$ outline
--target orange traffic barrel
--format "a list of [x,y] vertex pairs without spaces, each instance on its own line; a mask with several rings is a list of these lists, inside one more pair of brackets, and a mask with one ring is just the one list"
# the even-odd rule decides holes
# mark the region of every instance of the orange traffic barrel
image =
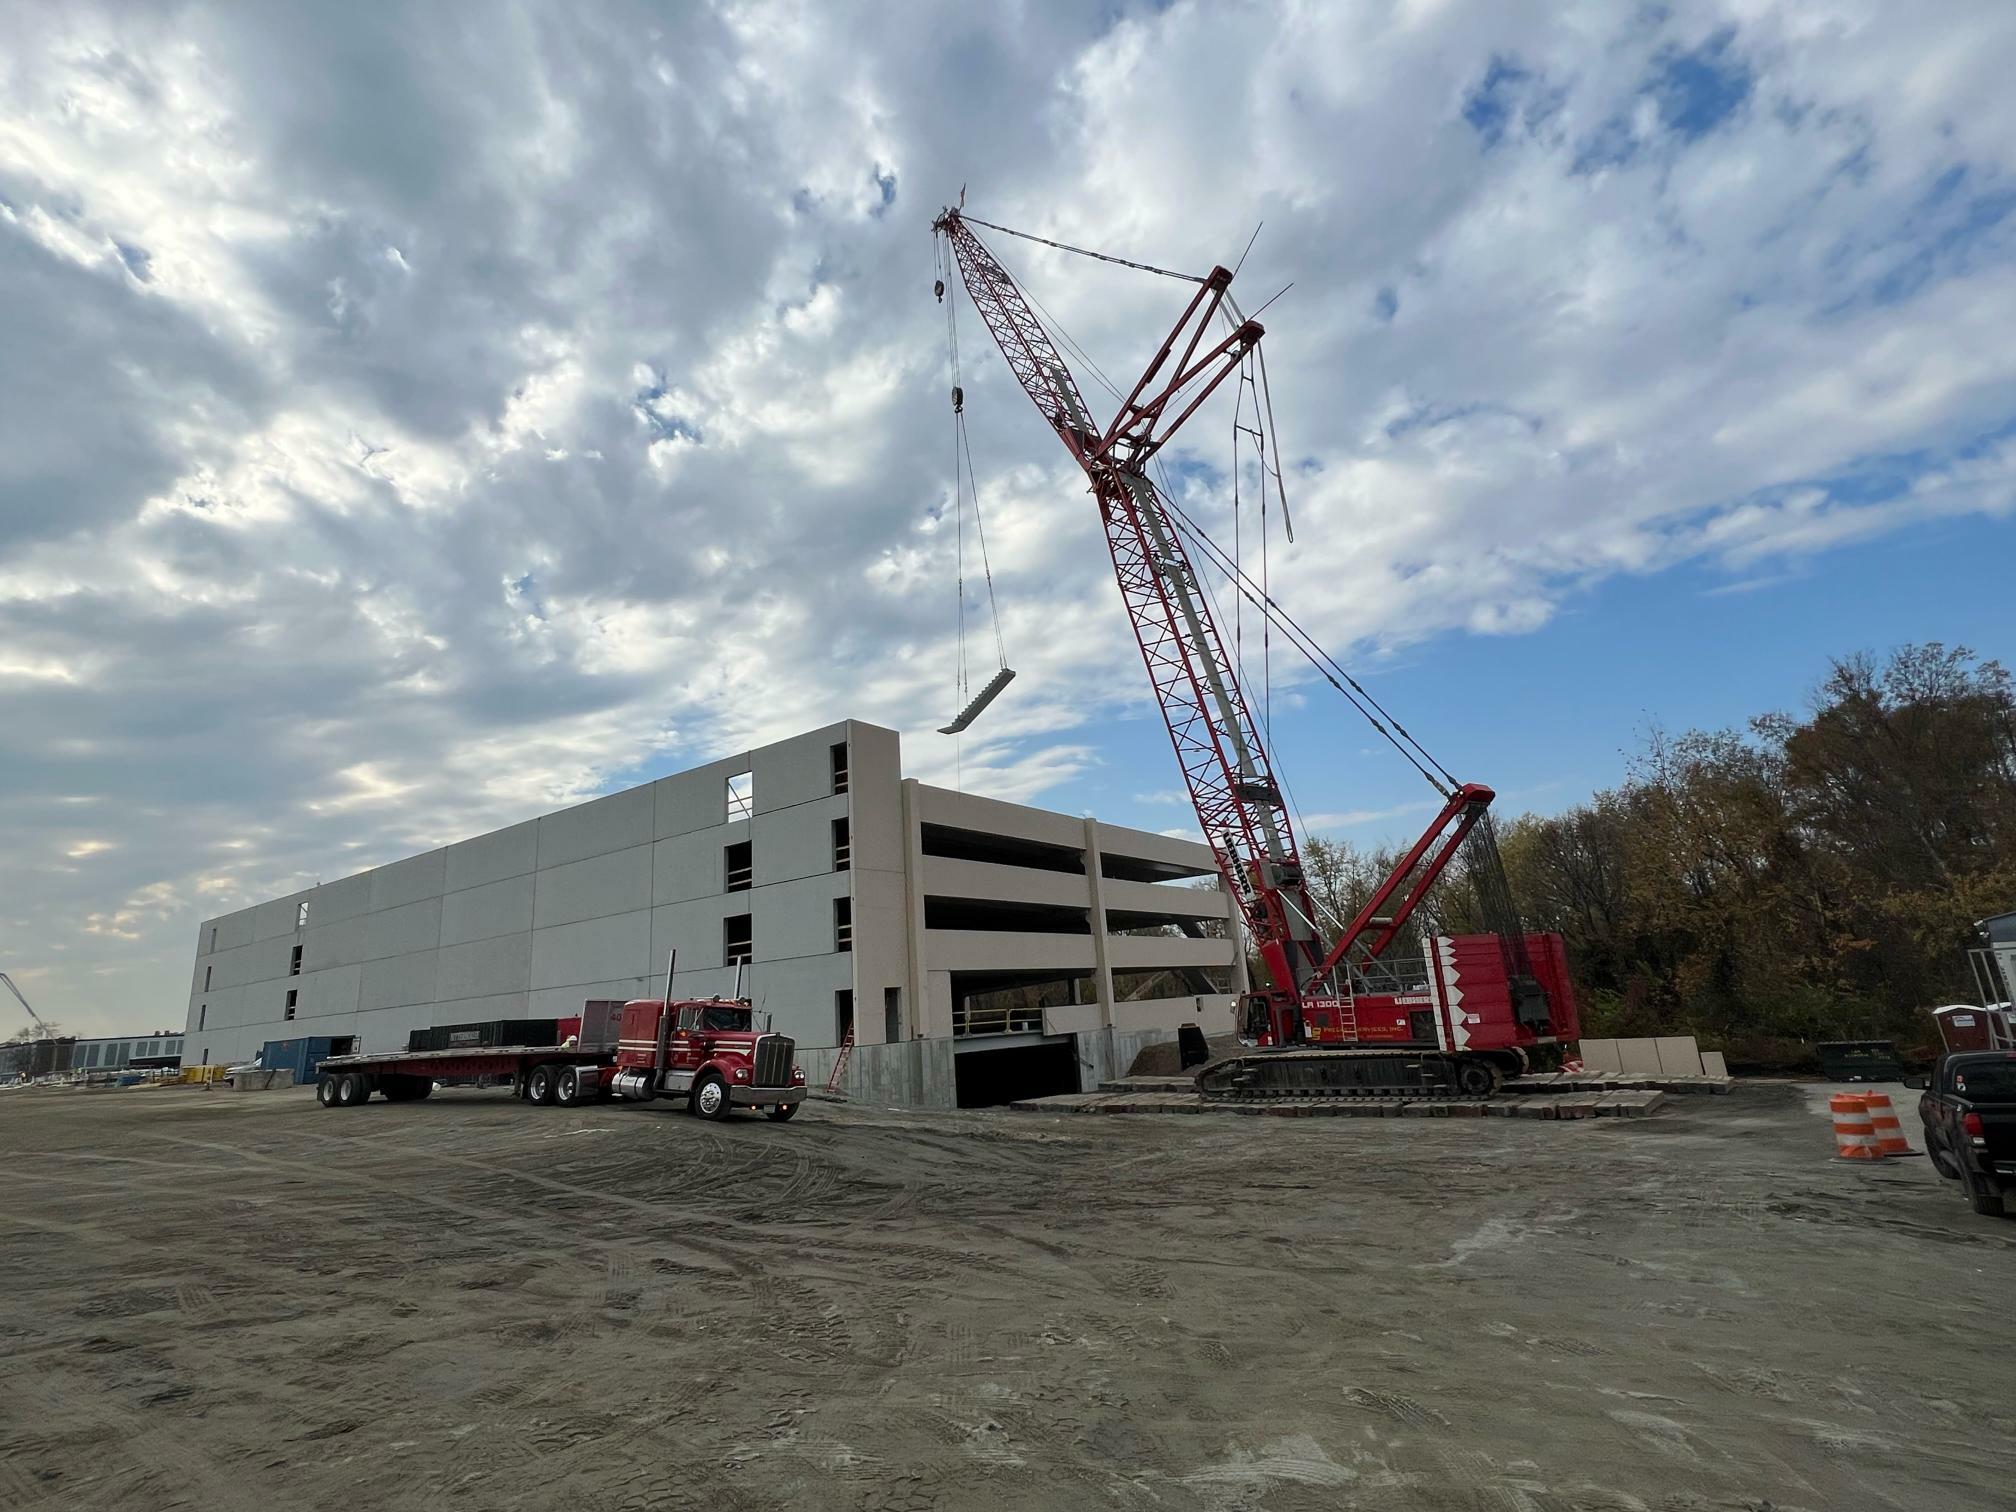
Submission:
[[1880,1158],[1873,1124],[1870,1117],[1866,1096],[1860,1094],[1836,1093],[1829,1100],[1839,1159],[1874,1160]]
[[1860,1095],[1867,1107],[1879,1157],[1910,1156],[1915,1153],[1904,1136],[1896,1113],[1888,1095],[1880,1092],[1871,1092]]

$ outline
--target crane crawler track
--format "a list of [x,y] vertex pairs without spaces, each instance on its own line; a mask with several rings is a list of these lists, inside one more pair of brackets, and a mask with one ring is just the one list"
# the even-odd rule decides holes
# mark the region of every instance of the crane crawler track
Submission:
[[1387,1050],[1342,1046],[1334,1049],[1266,1050],[1231,1057],[1200,1068],[1196,1080],[1200,1093],[1213,1100],[1260,1100],[1321,1097],[1382,1097],[1400,1093],[1421,1098],[1476,1096],[1458,1088],[1458,1057],[1434,1050],[1411,1048]]

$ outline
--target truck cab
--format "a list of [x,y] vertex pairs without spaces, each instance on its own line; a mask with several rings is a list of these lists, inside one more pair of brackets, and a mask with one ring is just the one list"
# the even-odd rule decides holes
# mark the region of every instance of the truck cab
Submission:
[[807,1094],[804,1073],[795,1063],[795,1040],[790,1036],[758,1029],[748,999],[712,999],[696,1000],[637,999],[623,1003],[614,1074],[608,1088],[616,1096],[639,1101],[664,1096],[684,1096],[692,1113],[718,1120],[740,1105],[763,1108],[774,1121],[788,1120]]
[[2004,1216],[2006,1195],[2016,1188],[2016,1052],[2001,1050],[1947,1054],[1927,1082],[1919,1106],[1928,1154],[1941,1176],[1958,1181],[1975,1211],[1986,1216]]

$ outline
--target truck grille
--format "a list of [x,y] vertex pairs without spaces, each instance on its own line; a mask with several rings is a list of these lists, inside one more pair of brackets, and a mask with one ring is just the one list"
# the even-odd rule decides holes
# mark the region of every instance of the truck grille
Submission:
[[753,1085],[761,1087],[785,1087],[791,1085],[795,1053],[795,1040],[789,1036],[778,1034],[764,1034],[756,1040],[753,1070]]

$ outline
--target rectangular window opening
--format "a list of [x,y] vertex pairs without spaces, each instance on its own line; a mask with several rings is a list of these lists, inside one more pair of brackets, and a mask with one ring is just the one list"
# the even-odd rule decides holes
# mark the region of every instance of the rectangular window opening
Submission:
[[203,990],[207,992],[211,987],[212,974],[214,967],[206,965],[205,971],[204,986]]
[[753,814],[753,774],[745,772],[729,776],[726,780],[726,818],[730,821],[750,818]]
[[849,791],[849,760],[847,743],[844,741],[833,744],[830,749],[831,773],[832,780],[831,789],[833,794],[843,794]]
[[743,841],[724,847],[724,863],[725,891],[734,892],[749,890],[753,884],[753,854],[751,842]]
[[832,866],[835,871],[849,871],[851,864],[851,850],[849,820],[845,815],[832,820]]
[[885,1041],[891,1043],[899,1042],[902,1038],[901,1009],[901,996],[899,988],[891,987],[885,989],[884,997],[885,1019]]
[[203,1032],[207,1019],[207,1004],[200,1004],[199,1011],[198,1031]]
[[284,1015],[284,1020],[295,1020],[298,1004],[298,989],[289,989],[285,994]]
[[217,948],[218,928],[214,925],[210,932],[210,936],[209,949],[207,953],[215,953]]
[[851,909],[851,897],[844,896],[834,899],[835,951],[851,951],[853,940]]
[[290,961],[289,976],[298,976],[302,973],[303,946],[297,944],[292,947]]
[[298,904],[296,929],[305,928],[308,922],[309,914],[309,902],[305,900]]
[[854,996],[851,989],[841,989],[835,991],[835,1045],[844,1044],[854,1025]]
[[725,917],[723,924],[723,965],[729,967],[750,962],[753,958],[753,931],[752,916],[748,914]]

